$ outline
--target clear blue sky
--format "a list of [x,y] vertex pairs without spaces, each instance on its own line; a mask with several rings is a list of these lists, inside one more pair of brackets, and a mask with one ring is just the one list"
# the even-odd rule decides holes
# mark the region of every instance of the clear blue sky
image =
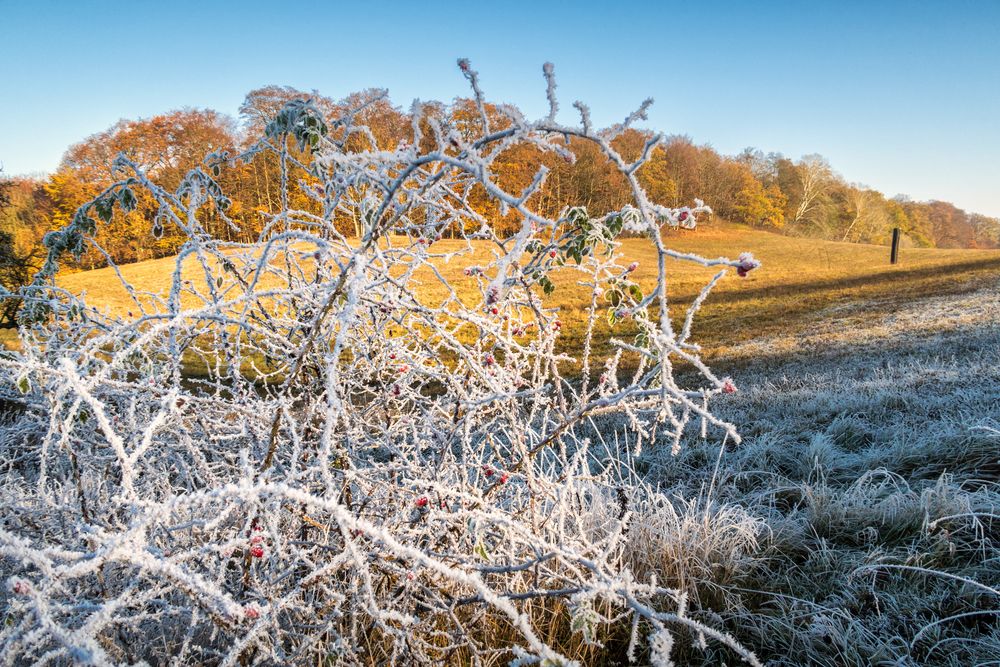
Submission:
[[648,125],[734,154],[749,145],[795,157],[820,152],[850,181],[864,183],[888,194],[949,200],[968,210],[1000,216],[1000,1],[962,2],[752,2],[732,3],[522,2],[456,3],[212,1],[119,2],[0,0],[0,52],[4,92],[0,104],[0,161],[9,175],[53,170],[67,146],[124,118],[144,117],[183,106],[207,107],[234,114],[247,91],[265,84],[289,85],[337,98],[364,87],[388,87],[395,103],[407,108],[413,98],[446,100],[468,93],[454,60],[466,55],[480,72],[488,98],[516,103],[532,118],[545,110],[541,63],[555,62],[564,121],[573,121],[571,102],[579,98],[591,106],[595,122],[603,125],[619,120],[648,95],[656,99]]

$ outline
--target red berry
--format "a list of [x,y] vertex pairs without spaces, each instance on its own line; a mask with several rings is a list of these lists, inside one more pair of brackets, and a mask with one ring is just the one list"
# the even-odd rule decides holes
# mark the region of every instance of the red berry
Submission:
[[422,496],[416,499],[415,504],[418,508],[422,508],[428,505],[428,499],[426,496]]
[[262,558],[264,555],[264,549],[262,545],[257,545],[251,548],[250,553],[253,558]]
[[508,479],[508,477],[507,473],[503,473],[500,477],[499,480],[499,484],[503,484],[507,483]]
[[752,270],[760,266],[760,263],[754,259],[750,253],[742,253],[739,257],[739,264],[736,266],[738,275],[741,277],[745,277]]
[[490,310],[491,314],[495,315],[499,314],[497,313],[499,312],[497,307],[492,307]]
[[487,477],[491,477],[494,475],[494,471],[491,467],[487,466],[483,466],[484,475]]
[[555,258],[557,255],[557,251],[553,250],[552,249],[549,253],[550,258]]

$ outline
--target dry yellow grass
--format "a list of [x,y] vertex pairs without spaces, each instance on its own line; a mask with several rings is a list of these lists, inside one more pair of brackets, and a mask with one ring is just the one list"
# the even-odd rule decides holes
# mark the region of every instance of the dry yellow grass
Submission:
[[[764,265],[742,280],[733,273],[716,288],[696,320],[693,337],[715,356],[725,356],[726,346],[777,333],[788,333],[823,318],[826,313],[849,311],[861,321],[877,313],[887,313],[917,297],[968,291],[1000,273],[1000,251],[972,250],[902,249],[899,265],[890,266],[887,247],[832,242],[790,237],[732,225],[716,224],[690,232],[672,232],[667,241],[672,248],[709,257],[737,255],[740,251],[751,251]],[[110,268],[63,275],[58,284],[76,294],[85,293],[88,303],[123,315],[136,307]],[[580,274],[567,274],[546,303],[560,308],[563,327],[562,347],[569,352],[578,349],[588,300],[583,289],[574,284]],[[669,268],[671,277],[670,294],[677,318],[683,317],[685,308],[715,271],[688,262],[671,261]],[[121,273],[139,290],[163,294],[168,290],[175,258],[169,257],[122,266]],[[439,268],[464,300],[478,300],[474,279],[463,275],[464,267],[487,259],[484,246],[471,257],[457,259]],[[637,280],[647,288],[655,281],[655,249],[644,239],[625,239],[623,246],[624,255],[639,262]],[[428,303],[444,297],[445,290],[428,271],[421,275]],[[184,266],[184,279],[204,280],[201,270],[193,261]],[[607,351],[608,326],[602,322],[597,343],[598,355]],[[432,246],[432,252],[462,248],[462,242],[444,240]],[[620,323],[614,334],[624,338],[632,337],[629,325]]]

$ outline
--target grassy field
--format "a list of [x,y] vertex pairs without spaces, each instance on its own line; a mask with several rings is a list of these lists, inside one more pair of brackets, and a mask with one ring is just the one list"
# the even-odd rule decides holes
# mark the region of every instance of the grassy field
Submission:
[[[732,256],[750,250],[764,265],[742,280],[733,273],[715,289],[695,322],[693,339],[704,347],[708,358],[725,358],[737,347],[758,338],[806,329],[835,315],[848,327],[865,322],[875,314],[891,313],[920,297],[963,293],[975,289],[985,280],[1000,273],[1000,251],[969,250],[903,249],[898,265],[889,265],[887,247],[795,238],[722,223],[693,231],[672,233],[668,240],[672,248],[709,257]],[[137,308],[110,268],[63,274],[58,284],[77,294],[85,293],[89,304],[123,315]],[[573,279],[558,281],[559,287],[549,299],[549,305],[560,307],[563,326],[562,347],[568,353],[578,349],[587,300]],[[678,319],[714,271],[687,262],[672,261],[670,298],[676,306],[673,316]],[[160,294],[167,293],[175,259],[169,257],[122,266],[121,273],[137,290]],[[466,300],[479,299],[474,280],[461,274],[465,266],[487,260],[486,252],[479,249],[471,256],[442,265],[441,272]],[[649,242],[641,239],[625,239],[623,255],[639,262],[638,280],[646,288],[654,283],[655,253]],[[445,296],[444,288],[427,271],[425,297],[430,303]],[[194,261],[184,267],[183,278],[205,281]],[[602,323],[596,347],[598,354],[607,351],[608,326]],[[459,249],[461,242],[445,240],[431,247],[435,251]],[[619,324],[615,335],[630,337],[629,324]]]

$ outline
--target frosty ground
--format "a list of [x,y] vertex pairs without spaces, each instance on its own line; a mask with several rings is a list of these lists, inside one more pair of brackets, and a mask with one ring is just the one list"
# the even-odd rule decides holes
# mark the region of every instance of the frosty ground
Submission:
[[[763,660],[777,665],[844,665],[989,664],[1000,661],[1000,559],[1000,282],[994,278],[967,293],[914,300],[881,313],[875,302],[828,309],[801,331],[740,344],[713,362],[718,372],[731,371],[740,391],[719,405],[720,415],[739,425],[745,441],[719,455],[718,443],[690,444],[675,458],[668,454],[643,456],[645,475],[678,500],[662,516],[650,518],[649,544],[636,559],[690,591],[697,616],[723,625]],[[688,658],[710,664],[726,656],[694,650]]]

